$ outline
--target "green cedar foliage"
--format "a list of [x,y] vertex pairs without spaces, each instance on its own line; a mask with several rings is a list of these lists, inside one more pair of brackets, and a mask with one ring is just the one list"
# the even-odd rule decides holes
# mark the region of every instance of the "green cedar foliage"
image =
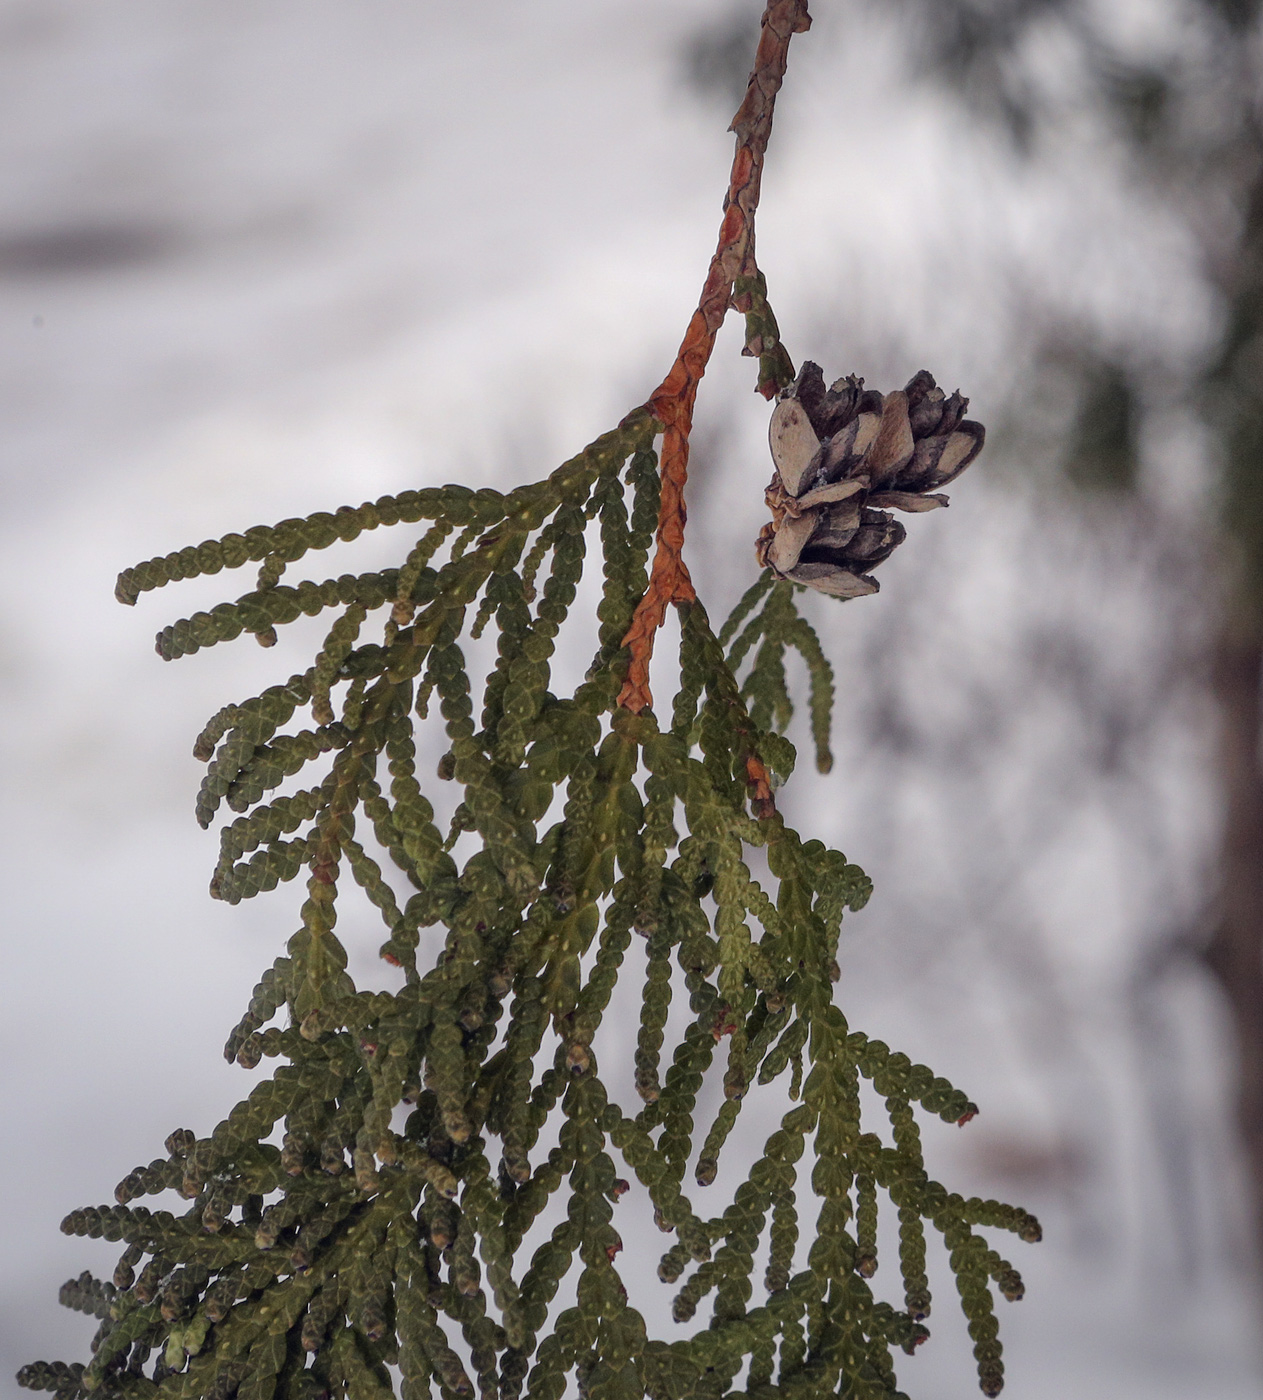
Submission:
[[[278,1062],[217,1127],[172,1133],[164,1154],[120,1182],[115,1204],[72,1211],[62,1230],[124,1245],[112,1282],[85,1275],[63,1287],[61,1301],[100,1320],[89,1363],[28,1365],[19,1380],[64,1400],[318,1400],[322,1397],[558,1400],[573,1385],[594,1400],[898,1396],[891,1350],[912,1351],[927,1335],[926,1223],[947,1246],[986,1394],[1003,1384],[991,1289],[1019,1298],[1020,1278],[977,1232],[980,1226],[1038,1239],[1038,1222],[1017,1207],[952,1194],[924,1170],[916,1110],[958,1124],[976,1111],[953,1085],[850,1027],[833,995],[841,917],[868,900],[869,879],[840,853],[800,836],[746,790],[747,759],[756,755],[782,781],[794,767],[785,648],[806,658],[818,766],[827,768],[831,671],[791,583],[760,576],[717,636],[700,601],[680,607],[679,688],[667,718],[616,706],[628,656],[621,643],[643,590],[658,509],[657,422],[641,409],[544,480],[506,493],[444,486],[246,531],[146,562],[120,576],[121,601],[180,579],[259,563],[256,589],[162,630],[157,650],[170,659],[250,633],[265,644],[300,614],[334,618],[311,668],[213,717],[195,747],[208,766],[196,808],[204,827],[228,808],[212,893],[234,903],[306,874],[301,926],[260,981],[225,1053],[247,1069]],[[668,1243],[658,1275],[674,1292],[675,1337],[652,1340],[619,1275],[620,1232],[641,1228],[622,1172],[642,1182]],[[725,1209],[708,1216],[703,1199],[748,1097],[780,1077],[790,1105]],[[394,524],[425,526],[398,569],[289,583],[286,571],[312,551]],[[599,1066],[594,1041],[636,936],[645,954],[630,1105]],[[595,537],[602,555],[598,651],[573,695],[553,694],[551,662]],[[344,888],[357,883],[386,926],[381,953],[403,981],[396,992],[357,989],[335,926]],[[460,789],[450,830],[441,829],[416,767],[423,726],[446,729],[438,778]],[[881,1201],[897,1215],[900,1284],[893,1302],[874,1293]],[[461,640],[487,629],[497,636],[494,666],[477,688]],[[886,1104],[885,1139],[861,1118],[862,1080]],[[710,1078],[723,1087],[713,1122],[700,1115]],[[138,1203],[170,1191],[187,1203],[179,1212]],[[552,1220],[553,1229],[527,1256],[527,1232]]]

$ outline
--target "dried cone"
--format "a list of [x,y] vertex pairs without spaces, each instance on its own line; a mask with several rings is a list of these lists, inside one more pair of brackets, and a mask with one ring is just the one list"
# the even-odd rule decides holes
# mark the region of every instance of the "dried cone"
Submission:
[[890,511],[920,512],[949,504],[945,495],[934,494],[961,474],[984,446],[984,426],[962,418],[969,402],[958,391],[947,397],[927,371],[919,371],[904,389],[884,394],[864,389],[864,380],[848,375],[826,390],[820,366],[808,361],[777,403],[770,423],[770,444],[776,471],[765,495],[774,518],[760,534],[756,547],[758,561],[777,575],[844,599],[878,592],[871,572],[904,540],[906,532]]

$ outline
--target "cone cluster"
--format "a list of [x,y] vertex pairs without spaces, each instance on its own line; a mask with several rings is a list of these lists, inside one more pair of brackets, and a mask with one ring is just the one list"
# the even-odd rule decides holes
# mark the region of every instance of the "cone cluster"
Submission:
[[891,511],[922,512],[949,504],[938,490],[958,477],[980,452],[986,432],[981,424],[963,418],[969,402],[958,391],[946,396],[929,371],[918,371],[903,389],[883,394],[864,388],[864,380],[850,374],[826,389],[821,368],[808,360],[773,409],[769,435],[775,472],[765,496],[774,518],[761,532],[756,545],[757,561],[777,576],[843,599],[878,592],[872,572],[905,538],[906,530]]

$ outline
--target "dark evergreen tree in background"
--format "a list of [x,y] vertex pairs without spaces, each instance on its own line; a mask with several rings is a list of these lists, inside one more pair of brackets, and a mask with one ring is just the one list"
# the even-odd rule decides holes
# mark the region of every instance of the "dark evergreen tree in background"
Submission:
[[[1178,391],[1210,431],[1215,475],[1204,513],[1213,535],[1199,562],[1211,574],[1218,622],[1207,649],[1208,680],[1218,708],[1223,824],[1217,871],[1204,926],[1182,930],[1159,957],[1200,957],[1215,976],[1235,1025],[1238,1126],[1252,1182],[1257,1258],[1263,1261],[1263,764],[1260,760],[1260,684],[1263,677],[1263,113],[1258,0],[1182,0],[1154,7],[1151,24],[1179,36],[1142,54],[1127,46],[1108,25],[1109,11],[1072,0],[907,0],[901,10],[922,69],[943,83],[980,117],[1000,127],[1029,162],[1057,146],[1065,123],[1091,111],[1101,137],[1125,151],[1132,176],[1193,232],[1202,253],[1204,275],[1219,301],[1221,331]],[[1138,438],[1147,396],[1147,346],[1119,344],[1106,353],[1089,339],[1075,347],[1083,382],[1078,425],[1064,458],[1068,477],[1089,493],[1133,494],[1138,486]],[[1054,39],[1073,60],[1075,81],[1054,92],[1038,76],[1040,50]],[[1048,325],[1065,355],[1066,326]],[[1189,592],[1202,590],[1203,579],[1189,576]],[[1202,522],[1184,520],[1176,528],[1197,530]],[[1137,528],[1153,530],[1152,516]]]

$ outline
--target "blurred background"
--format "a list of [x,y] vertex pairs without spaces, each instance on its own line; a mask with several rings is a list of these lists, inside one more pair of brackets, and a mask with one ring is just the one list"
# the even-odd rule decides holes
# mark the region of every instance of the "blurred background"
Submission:
[[[927,367],[989,426],[988,451],[883,571],[879,597],[812,609],[839,676],[837,763],[827,779],[802,768],[781,799],[789,817],[866,866],[877,893],[844,932],[839,997],[849,1019],[966,1087],[984,1111],[966,1130],[930,1130],[932,1162],[958,1190],[1016,1198],[1042,1216],[1045,1242],[1019,1254],[1029,1296],[1001,1316],[1011,1396],[1111,1400],[1263,1396],[1258,1268],[1263,1210],[1263,807],[1258,697],[1263,638],[1263,146],[1258,0],[814,0],[814,31],[793,43],[764,182],[758,250],[789,352],[888,390]],[[241,642],[164,668],[149,646],[158,626],[250,586],[211,579],[114,605],[119,567],[245,525],[448,479],[504,487],[544,474],[646,397],[671,361],[710,256],[760,5],[742,0],[492,0],[460,8],[430,0],[0,0],[0,774],[4,905],[0,1101],[9,1144],[0,1161],[0,1382],[33,1357],[81,1357],[91,1324],[55,1305],[62,1280],[118,1251],[57,1233],[69,1208],[99,1201],[178,1124],[208,1130],[248,1088],[218,1049],[287,931],[285,895],[230,909],[205,897],[217,843],[194,824],[192,738],[210,712],[303,665],[306,635],[266,653]],[[690,566],[714,617],[751,582],[768,468],[766,416],[733,318],[702,389],[691,489]],[[947,1305],[901,1382],[919,1400],[976,1395],[964,1329]],[[371,979],[376,937],[366,936],[354,969]]]

